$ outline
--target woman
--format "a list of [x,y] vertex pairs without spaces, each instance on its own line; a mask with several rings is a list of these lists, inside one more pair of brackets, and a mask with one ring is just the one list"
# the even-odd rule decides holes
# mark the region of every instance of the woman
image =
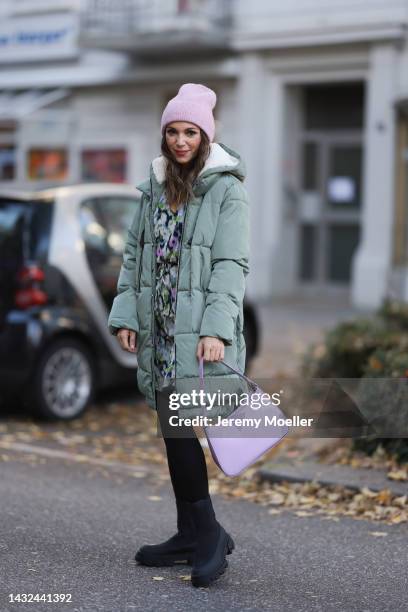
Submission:
[[[222,359],[244,370],[246,349],[243,333],[243,305],[245,278],[248,273],[249,227],[248,197],[244,186],[245,166],[239,155],[226,146],[214,142],[215,123],[212,111],[216,102],[216,94],[204,85],[188,83],[181,86],[177,95],[167,103],[161,119],[162,155],[153,160],[150,167],[150,179],[137,186],[142,193],[142,199],[129,229],[115,298],[108,321],[110,332],[116,335],[123,350],[138,353],[137,382],[149,406],[157,411],[166,448],[168,464],[177,507],[177,533],[163,544],[142,546],[135,559],[144,565],[171,565],[182,560],[193,564],[191,577],[193,586],[207,586],[225,571],[228,564],[226,557],[234,547],[234,541],[216,519],[209,491],[205,455],[193,428],[182,424],[176,428],[169,426],[169,395],[189,391],[197,384],[199,358],[204,358],[204,373],[220,383],[233,379]],[[192,416],[192,407],[183,410]]]

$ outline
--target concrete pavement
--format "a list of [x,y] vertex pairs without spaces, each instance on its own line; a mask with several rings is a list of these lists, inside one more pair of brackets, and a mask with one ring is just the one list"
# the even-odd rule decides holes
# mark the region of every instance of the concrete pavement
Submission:
[[408,529],[406,525],[388,526],[341,517],[337,523],[319,516],[303,518],[287,510],[276,516],[268,514],[268,509],[258,504],[240,500],[228,501],[218,496],[212,496],[217,516],[234,537],[236,549],[230,557],[227,573],[208,589],[196,589],[180,576],[189,575],[189,567],[149,568],[136,565],[133,559],[136,548],[144,543],[161,541],[174,533],[175,509],[169,482],[155,483],[154,477],[138,478],[113,470],[43,457],[32,462],[11,450],[1,465],[0,497],[2,501],[2,519],[0,525],[0,610],[4,612],[25,609],[41,612],[51,609],[50,604],[8,604],[8,593],[72,593],[72,603],[52,604],[52,609],[73,612],[112,612],[173,610],[238,611],[355,612],[405,611],[408,607],[406,580]]

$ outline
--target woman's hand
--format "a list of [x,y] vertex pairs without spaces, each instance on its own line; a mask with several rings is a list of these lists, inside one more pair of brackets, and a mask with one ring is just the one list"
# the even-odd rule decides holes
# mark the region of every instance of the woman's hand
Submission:
[[136,332],[125,328],[120,328],[117,333],[117,337],[122,349],[133,353],[137,353],[137,343]]
[[224,342],[220,339],[216,337],[209,336],[205,336],[200,339],[197,346],[197,351],[196,355],[198,360],[203,356],[205,361],[219,361],[224,359]]

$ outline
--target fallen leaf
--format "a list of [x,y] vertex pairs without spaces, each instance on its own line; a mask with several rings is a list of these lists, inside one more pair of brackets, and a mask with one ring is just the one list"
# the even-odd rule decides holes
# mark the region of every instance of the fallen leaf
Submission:
[[388,473],[387,476],[390,479],[398,481],[404,481],[408,480],[408,472],[404,470],[396,470]]
[[388,504],[391,502],[392,496],[390,489],[386,489],[382,490],[378,493],[377,498],[379,502],[384,504]]
[[279,505],[283,504],[285,500],[284,496],[280,493],[276,493],[271,496],[270,500],[269,500],[272,505]]
[[366,487],[362,487],[364,488],[361,488],[361,493],[366,497],[368,497],[373,498],[377,496],[377,493],[373,491]]
[[394,499],[394,504],[402,507],[406,505],[407,501],[407,495],[403,495],[405,496],[398,497]]
[[391,518],[391,522],[394,524],[398,524],[406,520],[404,516],[401,514],[397,514],[399,515],[396,515]]
[[371,532],[368,532],[372,535],[376,537],[384,537],[388,535],[386,532],[382,532],[375,531]]

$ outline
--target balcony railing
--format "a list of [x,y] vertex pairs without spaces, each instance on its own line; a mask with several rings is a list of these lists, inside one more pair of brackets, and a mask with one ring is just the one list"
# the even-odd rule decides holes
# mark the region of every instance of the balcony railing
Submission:
[[342,42],[364,40],[386,37],[403,36],[408,19],[408,0],[270,0],[266,2],[262,0],[236,0],[234,4],[234,36],[238,48],[254,48],[313,44],[315,42]]
[[160,49],[170,45],[184,44],[188,43],[190,52],[197,46],[212,45],[225,47],[227,35],[232,25],[232,0],[82,0],[81,29],[83,42],[89,45],[104,46],[108,48],[122,48],[141,51]]

